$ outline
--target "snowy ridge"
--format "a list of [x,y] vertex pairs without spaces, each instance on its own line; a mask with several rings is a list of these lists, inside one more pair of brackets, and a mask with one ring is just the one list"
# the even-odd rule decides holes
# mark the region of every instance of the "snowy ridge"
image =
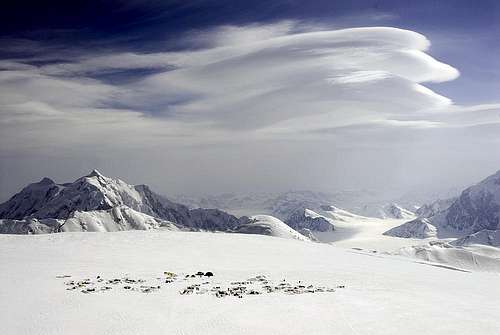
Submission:
[[449,243],[455,246],[463,246],[484,245],[496,247],[500,247],[500,230],[483,230],[456,240]]
[[500,252],[495,247],[490,250],[486,250],[487,247],[476,247],[472,248],[458,247],[450,243],[443,241],[433,241],[426,244],[401,248],[401,249],[392,254],[418,259],[423,261],[450,265],[457,268],[475,271],[496,272],[500,272]]
[[456,199],[457,198],[448,198],[450,199],[446,199],[442,200],[440,199],[433,202],[429,204],[425,204],[418,208],[415,212],[415,214],[419,217],[424,218],[428,218],[433,216],[448,209],[453,203]]
[[39,182],[30,184],[24,188],[17,194],[13,196],[10,200],[0,205],[0,218],[11,219],[21,219],[39,210],[46,205],[47,201],[54,198],[64,186],[55,184],[50,178],[44,178]]
[[267,235],[276,237],[306,241],[310,240],[309,238],[301,234],[295,230],[291,228],[286,224],[280,220],[272,216],[266,215],[256,215],[249,218],[247,223],[240,225],[236,231],[236,232],[241,233],[252,234]]
[[322,206],[321,209],[321,213],[332,220],[337,221],[346,221],[354,219],[359,220],[369,219],[367,217],[352,213],[346,210],[333,206],[329,205],[331,206]]

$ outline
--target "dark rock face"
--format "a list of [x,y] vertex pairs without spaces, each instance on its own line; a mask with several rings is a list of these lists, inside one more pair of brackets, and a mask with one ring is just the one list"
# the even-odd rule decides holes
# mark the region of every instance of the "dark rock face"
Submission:
[[455,199],[439,200],[429,205],[423,206],[417,212],[418,218],[393,229],[385,233],[393,236],[408,235],[427,235],[430,233],[434,234],[433,227],[437,228],[437,236],[441,238],[456,237],[462,237],[482,231],[493,231],[500,230],[500,170],[497,173],[488,177],[479,183],[464,190],[459,197]]
[[484,229],[494,230],[499,229],[499,219],[500,205],[495,200],[494,194],[486,190],[482,190],[472,195],[473,188],[469,188],[463,192],[459,198],[451,205],[446,214],[446,220],[445,227],[461,232],[468,233],[474,233]]
[[272,229],[270,226],[253,224],[254,223],[250,222],[247,224],[243,224],[238,227],[236,231],[237,233],[248,234],[268,235],[272,235]]
[[285,222],[289,226],[295,230],[300,231],[306,229],[310,231],[318,231],[322,232],[335,230],[333,226],[326,218],[320,216],[316,217],[308,216],[305,209],[299,209],[292,214]]
[[449,207],[445,210],[439,211],[428,220],[438,228],[438,236],[445,237],[460,237],[478,232],[482,230],[496,230],[500,229],[500,171],[495,174],[488,177],[479,183],[464,190],[459,197],[455,199]]
[[4,219],[0,220],[0,234],[42,234],[58,232],[58,228],[59,229],[63,221],[56,219],[42,219],[31,218],[24,220],[20,220]]
[[36,212],[32,214],[35,217],[44,219],[47,218],[67,218],[75,211],[106,210],[112,208],[114,204],[109,202],[99,188],[82,180],[79,180],[70,186],[64,188],[59,192],[44,206]]
[[175,203],[164,197],[155,193],[146,185],[138,185],[134,188],[141,196],[142,200],[142,204],[136,207],[130,206],[134,209],[155,217],[158,217],[181,225],[185,225],[189,226],[190,221],[190,216],[189,209],[183,205]]
[[240,219],[236,217],[218,209],[203,209],[194,209],[189,211],[190,217],[190,227],[201,230],[218,231],[233,231],[237,229],[241,224],[245,222],[245,216]]

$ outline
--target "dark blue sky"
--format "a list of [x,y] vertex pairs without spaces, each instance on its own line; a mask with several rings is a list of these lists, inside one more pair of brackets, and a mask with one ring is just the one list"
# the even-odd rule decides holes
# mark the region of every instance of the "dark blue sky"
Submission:
[[[83,1],[8,1],[2,3],[0,34],[11,37],[25,37],[48,40],[56,39],[86,41],[109,39],[129,40],[140,39],[145,42],[175,37],[176,32],[224,24],[245,24],[253,22],[269,22],[285,19],[294,19],[324,22],[341,26],[364,25],[374,25],[376,22],[365,22],[365,14],[388,14],[386,18],[381,17],[377,22],[390,23],[402,27],[430,32],[437,31],[471,34],[494,30],[498,32],[500,12],[500,6],[497,1],[490,0],[472,1],[441,1],[375,0],[333,1],[329,0],[313,1],[285,0],[263,1],[239,1],[217,0],[179,1],[140,0],[122,1]],[[151,48],[147,44],[138,47]]]
[[[450,97],[458,103],[484,103],[497,100],[500,87],[500,62],[497,57],[500,46],[500,2],[492,0],[468,1],[440,1],[376,0],[334,1],[330,0],[312,1],[284,0],[245,1],[209,0],[185,1],[137,0],[77,1],[3,1],[0,13],[0,55],[3,59],[49,52],[48,45],[80,52],[82,48],[92,50],[122,50],[147,52],[191,48],[190,42],[179,39],[180,33],[227,24],[267,23],[287,19],[323,24],[333,27],[390,26],[418,31],[428,37],[433,43],[430,53],[459,69],[462,75],[458,80],[440,85],[429,85],[433,90]],[[41,44],[19,44],[16,48],[12,38],[41,42]]]

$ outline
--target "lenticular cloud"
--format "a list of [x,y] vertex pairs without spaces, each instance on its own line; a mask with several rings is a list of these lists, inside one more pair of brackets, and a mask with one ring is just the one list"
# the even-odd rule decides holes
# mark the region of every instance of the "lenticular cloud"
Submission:
[[[237,131],[238,136],[250,131],[262,130],[259,134],[265,134],[348,126],[394,119],[413,119],[411,115],[421,115],[425,111],[447,108],[452,102],[422,85],[428,82],[440,82],[455,79],[459,74],[456,69],[433,58],[425,53],[431,43],[422,35],[411,31],[386,27],[357,28],[338,30],[314,30],[288,21],[271,25],[252,25],[244,27],[222,27],[185,38],[196,42],[203,39],[203,45],[192,50],[143,54],[134,53],[84,54],[79,58],[41,66],[23,66],[22,61],[2,65],[8,68],[0,77],[0,97],[9,133],[19,133],[28,127],[35,138],[43,137],[58,142],[54,125],[66,127],[73,135],[72,140],[78,142],[80,137],[89,142],[88,131],[95,139],[102,130],[107,141],[114,141],[109,135],[126,131],[146,140],[153,135],[156,142],[160,136],[168,135],[170,139],[180,133],[182,139],[188,134],[191,140],[206,139],[207,133],[216,136],[227,131]],[[150,69],[150,74],[123,82],[110,83],[102,80],[102,76],[117,71],[137,70]],[[37,123],[35,128],[29,125],[30,120]]]
[[[456,69],[435,59],[424,53],[430,42],[423,36],[415,32],[392,28],[360,28],[330,31],[285,33],[280,25],[279,33],[273,34],[267,29],[262,39],[244,38],[251,35],[251,30],[241,35],[237,29],[235,37],[227,36],[232,31],[226,29],[225,41],[239,41],[232,44],[221,44],[220,40],[214,42],[215,47],[194,52],[164,54],[164,61],[176,69],[156,74],[130,86],[131,91],[140,93],[131,95],[123,99],[134,108],[147,105],[149,101],[155,101],[155,110],[160,115],[174,115],[185,121],[206,122],[216,126],[253,129],[265,127],[287,120],[308,116],[329,113],[335,114],[331,121],[333,126],[336,119],[344,120],[368,113],[382,115],[408,113],[426,109],[437,109],[451,104],[450,100],[422,86],[423,82],[440,82],[455,79],[459,74]],[[172,104],[180,97],[184,98],[181,103]]]

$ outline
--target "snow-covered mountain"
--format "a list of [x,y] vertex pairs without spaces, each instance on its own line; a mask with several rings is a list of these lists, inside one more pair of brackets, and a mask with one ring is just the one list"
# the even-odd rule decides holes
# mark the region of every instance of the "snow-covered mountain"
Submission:
[[299,209],[290,215],[286,221],[286,224],[297,231],[318,231],[322,232],[329,231],[334,231],[334,226],[332,220],[313,211],[309,209]]
[[266,235],[290,239],[294,239],[306,241],[311,239],[301,234],[297,231],[291,228],[286,224],[280,220],[272,216],[266,215],[256,215],[249,218],[247,223],[241,225],[237,228],[236,232],[240,233],[253,234]]
[[414,213],[394,203],[391,203],[383,208],[385,214],[385,218],[408,219],[415,217]]
[[475,233],[484,229],[493,230],[500,229],[499,223],[500,217],[500,170],[497,173],[487,178],[479,183],[464,190],[458,198],[443,214],[434,216],[436,223],[442,229],[464,235]]
[[459,197],[454,200],[449,200],[452,205],[447,206],[447,201],[438,202],[420,211],[419,216],[427,219],[425,221],[420,219],[414,221],[419,223],[423,229],[422,224],[427,223],[437,228],[438,237],[462,237],[485,230],[495,231],[500,229],[500,171],[482,181],[464,190]]
[[119,179],[107,178],[94,169],[90,174],[80,178],[72,183],[58,184],[47,178],[29,185],[6,202],[0,205],[0,231],[14,233],[39,233],[59,231],[109,231],[166,227],[173,230],[175,226],[182,229],[195,230],[232,231],[248,218],[239,218],[217,209],[198,209],[190,210],[185,206],[171,201],[166,198],[155,193],[146,185],[130,185]]
[[436,236],[436,227],[431,224],[428,219],[422,218],[417,218],[417,219],[407,222],[402,225],[393,228],[385,232],[384,231],[384,235],[389,236],[405,238],[427,238]]
[[455,196],[454,198],[444,199],[445,200],[439,199],[429,204],[425,204],[418,208],[415,212],[415,214],[419,217],[424,218],[428,218],[434,216],[439,213],[448,209],[453,203],[457,198]]

